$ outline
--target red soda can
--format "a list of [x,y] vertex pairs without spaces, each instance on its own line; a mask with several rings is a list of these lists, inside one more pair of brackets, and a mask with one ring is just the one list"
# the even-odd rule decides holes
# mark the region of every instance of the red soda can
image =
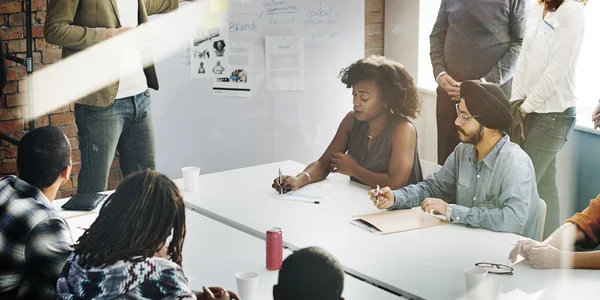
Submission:
[[283,248],[282,229],[277,227],[273,227],[267,231],[266,236],[266,266],[268,270],[279,270],[282,264]]

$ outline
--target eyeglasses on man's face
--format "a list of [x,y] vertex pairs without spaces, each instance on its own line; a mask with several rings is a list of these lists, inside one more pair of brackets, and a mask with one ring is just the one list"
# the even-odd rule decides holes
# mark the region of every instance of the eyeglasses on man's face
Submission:
[[457,116],[461,117],[461,118],[465,124],[466,123],[471,119],[479,117],[479,115],[466,116],[461,112],[459,107],[459,103],[455,104]]

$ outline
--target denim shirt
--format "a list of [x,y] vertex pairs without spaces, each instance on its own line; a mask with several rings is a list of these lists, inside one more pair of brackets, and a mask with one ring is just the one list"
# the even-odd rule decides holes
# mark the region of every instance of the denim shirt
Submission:
[[461,143],[449,157],[439,172],[430,176],[424,181],[394,191],[395,197],[395,203],[390,209],[403,209],[419,206],[425,198],[439,198],[449,203],[454,204],[451,217],[452,222],[495,231],[510,232],[534,239],[540,239],[539,208],[539,196],[537,190],[535,171],[531,161],[527,154],[516,144],[509,141],[509,137],[505,135],[482,161],[477,161],[477,152],[474,145]]

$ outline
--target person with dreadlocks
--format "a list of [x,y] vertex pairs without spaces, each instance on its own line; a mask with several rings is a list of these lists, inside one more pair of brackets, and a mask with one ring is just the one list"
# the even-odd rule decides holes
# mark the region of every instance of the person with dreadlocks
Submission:
[[224,299],[239,299],[235,293],[219,288],[203,288],[203,292],[197,293],[191,290],[182,269],[182,249],[186,231],[184,202],[175,184],[165,176],[155,171],[147,170],[127,176],[102,206],[97,219],[84,233],[74,246],[74,252],[68,259],[57,283],[58,299],[110,299],[125,296],[129,299]]
[[278,191],[285,193],[295,190],[313,182],[324,180],[332,172],[347,175],[352,180],[374,188],[378,185],[398,188],[421,181],[422,177],[417,147],[417,130],[408,118],[415,119],[420,113],[421,101],[412,77],[400,63],[381,56],[372,56],[357,61],[341,71],[339,76],[347,88],[352,88],[353,110],[348,113],[342,121],[332,141],[318,161],[312,163],[302,172],[295,176],[284,176],[281,185],[276,177],[271,186]]

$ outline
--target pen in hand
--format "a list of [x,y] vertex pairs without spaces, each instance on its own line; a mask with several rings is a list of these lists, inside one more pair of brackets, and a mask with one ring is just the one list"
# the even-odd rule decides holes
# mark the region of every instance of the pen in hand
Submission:
[[379,204],[379,201],[380,187],[378,184],[376,187],[376,206],[380,205]]
[[280,168],[279,171],[279,193],[282,194],[283,194],[283,178],[282,173]]

